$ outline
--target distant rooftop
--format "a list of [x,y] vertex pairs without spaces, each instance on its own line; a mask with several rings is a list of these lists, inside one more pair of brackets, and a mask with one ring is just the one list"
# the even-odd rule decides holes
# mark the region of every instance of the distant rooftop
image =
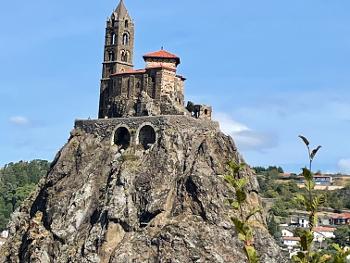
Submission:
[[337,228],[324,226],[320,226],[318,227],[314,227],[313,230],[315,232],[334,232],[336,229]]

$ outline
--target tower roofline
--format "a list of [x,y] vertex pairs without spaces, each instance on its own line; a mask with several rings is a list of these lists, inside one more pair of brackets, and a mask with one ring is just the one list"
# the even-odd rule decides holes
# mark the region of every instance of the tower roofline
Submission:
[[120,1],[114,12],[116,15],[118,19],[123,18],[127,15],[128,15],[128,12],[126,8],[123,0],[120,0]]

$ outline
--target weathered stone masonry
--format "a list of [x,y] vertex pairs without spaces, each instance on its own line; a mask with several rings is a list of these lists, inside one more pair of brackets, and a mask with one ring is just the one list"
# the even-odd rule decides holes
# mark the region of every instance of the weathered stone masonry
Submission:
[[[182,125],[184,130],[188,129],[188,125],[192,125],[192,127],[196,127],[200,133],[211,130],[219,131],[219,125],[217,122],[200,120],[187,116],[173,116],[170,115],[166,116],[157,116],[143,117],[121,118],[103,119],[95,120],[77,120],[75,123],[75,128],[83,131],[89,134],[92,134],[102,139],[101,143],[107,145],[109,144],[117,146],[119,150],[123,149],[132,148],[140,150],[145,150],[157,142],[157,138],[160,138],[159,133],[166,129],[171,129],[171,127]],[[143,145],[143,141],[153,141],[150,145]],[[153,140],[149,137],[154,137],[154,140]],[[152,134],[154,131],[154,136]]]
[[100,93],[99,118],[111,118],[145,116],[174,115],[188,115],[197,118],[202,118],[211,119],[211,107],[204,105],[196,105],[190,109],[184,107],[184,84],[186,79],[177,73],[177,67],[181,62],[178,56],[162,49],[158,51],[149,53],[143,56],[146,65],[145,69],[133,70],[134,30],[135,26],[131,17],[125,7],[122,0],[107,22],[104,53],[104,57]]

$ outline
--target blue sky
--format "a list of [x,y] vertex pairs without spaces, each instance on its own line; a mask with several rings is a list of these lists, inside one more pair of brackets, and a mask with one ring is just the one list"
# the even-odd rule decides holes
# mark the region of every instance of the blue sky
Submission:
[[[142,54],[157,50],[162,46],[181,57],[180,73],[187,77],[186,86],[186,99],[213,105],[216,119],[220,121],[224,131],[232,135],[247,162],[252,165],[281,165],[291,172],[306,164],[307,157],[302,144],[297,137],[300,133],[306,135],[312,143],[324,146],[315,162],[315,170],[350,172],[350,15],[350,2],[346,0],[295,0],[291,1],[269,0],[168,1],[160,0],[134,1],[124,0],[136,24],[135,68],[143,68]],[[98,104],[105,21],[117,4],[117,0],[93,1],[89,0],[33,1],[14,0],[2,2],[0,10],[0,113],[1,132],[0,141],[0,165],[13,161],[41,158],[50,160],[67,140],[76,118],[96,117]]]

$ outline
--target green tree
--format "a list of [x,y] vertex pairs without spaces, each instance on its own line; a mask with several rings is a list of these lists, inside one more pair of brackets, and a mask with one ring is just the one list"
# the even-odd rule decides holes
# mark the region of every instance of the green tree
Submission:
[[271,211],[274,216],[284,217],[287,217],[288,215],[288,202],[286,202],[281,199],[277,199],[274,203],[272,207],[270,209],[270,213]]
[[281,230],[278,223],[277,222],[274,215],[272,215],[268,218],[267,223],[268,229],[270,234],[277,240],[281,237]]
[[254,170],[256,174],[260,174],[264,172],[266,172],[266,168],[259,166],[251,168]]
[[333,239],[335,243],[339,244],[341,246],[350,246],[350,226],[348,225],[344,225],[346,226],[341,226],[336,229],[334,233],[335,237],[334,239]]
[[25,162],[21,161],[17,163],[10,163],[6,165],[2,168],[0,168],[0,230],[4,229],[9,219],[11,214],[28,196],[34,189],[40,178],[47,174],[48,169],[49,171],[50,164],[48,161],[40,160],[34,160],[30,162]]

